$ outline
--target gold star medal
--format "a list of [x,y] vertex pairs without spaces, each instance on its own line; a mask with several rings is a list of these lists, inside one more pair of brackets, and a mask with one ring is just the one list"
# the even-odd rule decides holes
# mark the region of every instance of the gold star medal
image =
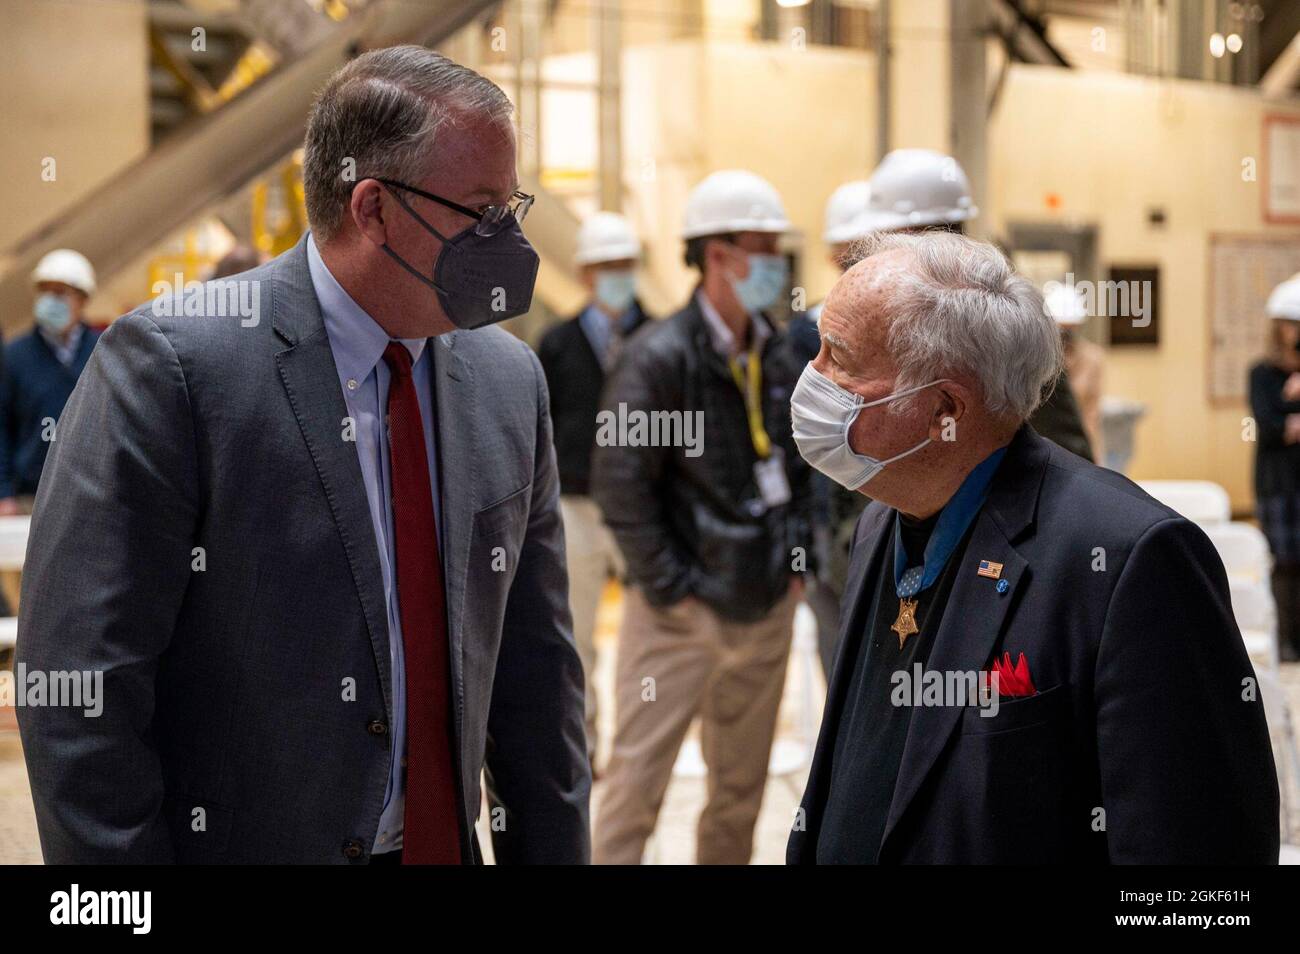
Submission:
[[902,649],[908,636],[918,632],[915,616],[915,612],[918,604],[917,600],[900,597],[899,615],[890,628],[897,633],[899,638],[899,648]]

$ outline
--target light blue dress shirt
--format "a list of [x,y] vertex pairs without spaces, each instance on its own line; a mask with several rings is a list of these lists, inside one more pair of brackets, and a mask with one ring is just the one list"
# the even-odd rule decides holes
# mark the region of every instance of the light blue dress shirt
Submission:
[[[592,303],[587,306],[579,316],[579,324],[601,365],[606,367],[610,344],[613,332],[611,320],[604,311]],[[628,308],[613,323],[618,325],[621,335],[625,333],[634,316],[634,309]]]
[[70,367],[74,362],[84,330],[82,325],[76,324],[70,330],[66,342],[58,334],[47,331],[44,327],[37,326],[38,332],[54,352],[57,359],[65,367]]
[[[393,704],[389,734],[393,756],[374,852],[388,852],[401,848],[404,813],[406,730],[406,705],[403,639],[395,577],[396,560],[391,485],[391,461],[386,419],[390,372],[382,355],[391,338],[343,289],[324,263],[311,236],[306,244],[309,268],[348,412],[355,425],[355,442],[379,555],[388,620]],[[428,339],[401,339],[413,358],[413,374],[423,426],[439,539],[443,537],[434,428],[431,350]],[[359,732],[364,725],[364,716],[358,720]],[[339,423],[341,436],[346,424]]]

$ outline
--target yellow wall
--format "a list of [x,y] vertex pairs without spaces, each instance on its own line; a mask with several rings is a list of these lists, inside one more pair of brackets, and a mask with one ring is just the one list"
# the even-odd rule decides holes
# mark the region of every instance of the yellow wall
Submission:
[[821,237],[824,206],[829,194],[846,180],[866,177],[875,163],[874,65],[871,54],[823,47],[797,48],[783,44],[740,44],[684,42],[627,50],[624,62],[624,174],[631,194],[628,208],[649,243],[647,266],[671,297],[657,307],[679,307],[692,286],[696,274],[682,264],[681,217],[688,191],[708,173],[725,168],[745,168],[764,176],[776,186],[797,229],[804,258],[803,280],[811,303],[825,293],[836,275]]
[[[889,62],[891,111],[889,137],[892,148],[931,148],[945,153],[950,151],[950,89],[949,0],[907,0],[890,6],[890,53]],[[873,79],[870,94],[875,99],[875,83]]]
[[[144,153],[149,147],[149,103],[146,4],[128,1],[89,3],[79,0],[5,0],[0,5],[0,32],[5,56],[0,57],[0,127],[5,138],[0,161],[0,249],[8,248]],[[98,298],[90,305],[93,316],[116,314],[116,302]],[[43,158],[54,157],[55,181],[42,180]]]
[[[1099,227],[1099,265],[1157,263],[1160,269],[1160,345],[1109,349],[1105,392],[1145,402],[1148,414],[1139,422],[1130,474],[1136,478],[1207,478],[1227,487],[1235,509],[1248,510],[1252,506],[1251,473],[1254,445],[1242,440],[1242,417],[1249,413],[1244,402],[1212,408],[1208,396],[1208,249],[1211,232],[1296,234],[1295,228],[1263,224],[1259,182],[1242,181],[1242,158],[1257,157],[1262,179],[1262,117],[1267,111],[1300,114],[1300,103],[1267,107],[1257,93],[1225,86],[1019,65],[1012,68],[990,128],[990,209],[995,234],[1004,234],[1007,221],[1092,223]],[[1145,213],[1153,205],[1166,210],[1165,227],[1148,226]],[[1061,196],[1059,212],[1048,211],[1044,198],[1049,192]]]

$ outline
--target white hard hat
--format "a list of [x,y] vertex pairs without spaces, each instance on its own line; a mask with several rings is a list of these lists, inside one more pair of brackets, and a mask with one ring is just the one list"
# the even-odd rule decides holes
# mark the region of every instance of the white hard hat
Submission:
[[642,250],[640,241],[627,219],[618,214],[610,212],[599,212],[587,218],[582,224],[577,235],[576,265],[584,265],[639,258]]
[[1047,315],[1059,324],[1073,326],[1083,324],[1088,316],[1087,306],[1082,291],[1073,285],[1051,282],[1044,298]]
[[858,227],[858,221],[867,210],[871,193],[870,184],[867,180],[854,180],[842,185],[833,192],[827,202],[825,212],[825,230],[823,236],[824,241],[829,244],[849,242],[864,237]]
[[791,227],[778,193],[770,183],[751,172],[740,170],[727,170],[713,173],[700,182],[691,192],[686,203],[682,238],[689,239],[704,236],[746,231],[777,233],[788,231]]
[[870,210],[883,216],[894,216],[899,224],[886,227],[892,228],[918,227],[959,223],[973,218],[979,213],[971,197],[968,179],[955,159],[929,149],[897,149],[886,155],[871,177]]
[[1272,291],[1267,301],[1266,309],[1268,317],[1278,319],[1300,320],[1300,273],[1280,284]]
[[93,295],[96,288],[95,274],[91,263],[80,253],[70,249],[59,249],[50,252],[43,256],[32,273],[31,278],[33,284],[44,282],[59,282],[81,290],[88,296]]

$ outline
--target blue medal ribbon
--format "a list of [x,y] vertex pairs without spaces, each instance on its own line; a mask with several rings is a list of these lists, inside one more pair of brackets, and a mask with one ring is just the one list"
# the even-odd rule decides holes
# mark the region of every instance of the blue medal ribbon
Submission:
[[991,480],[1006,451],[1006,446],[995,451],[969,473],[957,491],[944,507],[925,547],[922,565],[910,568],[906,566],[907,557],[902,538],[901,516],[896,513],[894,574],[897,595],[900,599],[911,598],[931,586],[941,575],[948,560],[984,503]]

